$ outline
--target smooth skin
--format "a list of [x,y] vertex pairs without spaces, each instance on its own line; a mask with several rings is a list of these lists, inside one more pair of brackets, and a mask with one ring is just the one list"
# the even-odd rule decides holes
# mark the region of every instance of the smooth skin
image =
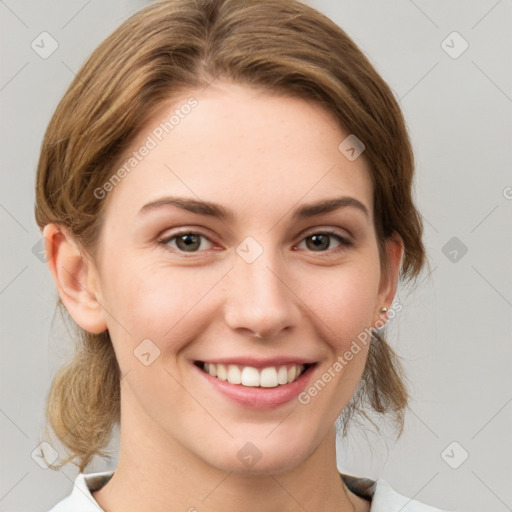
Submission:
[[[373,214],[373,189],[364,154],[351,162],[337,148],[349,134],[339,128],[333,116],[317,105],[297,98],[279,96],[218,80],[202,91],[189,91],[160,108],[127,151],[127,156],[142,146],[154,129],[192,95],[198,103],[106,197],[106,213],[95,259],[80,250],[66,230],[53,223],[45,227],[48,263],[65,307],[79,326],[96,334],[108,329],[123,376],[121,383],[121,431],[119,464],[113,478],[93,496],[107,511],[182,512],[191,509],[210,512],[313,511],[369,511],[369,503],[344,489],[336,465],[335,420],[349,401],[361,377],[367,355],[365,347],[305,406],[295,399],[276,408],[256,409],[240,405],[218,392],[192,363],[236,356],[267,358],[285,355],[315,360],[308,386],[321,377],[361,332],[383,318],[380,307],[389,307],[394,298],[403,251],[399,237],[387,242],[388,271],[381,271]],[[191,212],[170,204],[143,209],[145,205],[169,196],[217,203],[232,212],[232,217],[222,218]],[[349,196],[367,209],[349,204],[329,212],[297,219],[292,214],[302,205]],[[146,338],[157,347],[161,354],[147,367],[133,353]],[[262,454],[257,464],[247,467],[236,454],[250,441]],[[250,264],[236,250],[249,235],[253,250],[262,249],[262,253]],[[197,235],[176,237],[180,231]]]

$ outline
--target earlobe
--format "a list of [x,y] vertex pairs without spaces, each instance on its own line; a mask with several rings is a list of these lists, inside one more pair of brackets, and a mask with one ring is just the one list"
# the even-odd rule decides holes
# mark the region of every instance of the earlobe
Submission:
[[43,233],[45,241],[46,260],[63,304],[76,323],[83,329],[89,332],[97,334],[107,330],[104,311],[98,297],[99,293],[97,274],[92,262],[82,254],[77,244],[69,233],[64,227],[52,223],[45,226]]

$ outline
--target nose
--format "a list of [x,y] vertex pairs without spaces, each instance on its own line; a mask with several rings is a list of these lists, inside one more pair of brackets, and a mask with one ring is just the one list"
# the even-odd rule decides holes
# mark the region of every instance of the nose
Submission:
[[241,333],[258,334],[263,338],[271,338],[277,336],[286,329],[290,329],[298,325],[300,314],[299,300],[293,292],[293,283],[289,273],[283,270],[284,265],[278,263],[276,258],[271,255],[266,249],[254,262],[248,263],[238,256],[229,277],[225,307],[225,321],[230,328]]

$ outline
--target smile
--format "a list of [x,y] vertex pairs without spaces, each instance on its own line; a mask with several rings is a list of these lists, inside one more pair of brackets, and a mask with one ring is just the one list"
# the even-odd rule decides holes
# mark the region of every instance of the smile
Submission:
[[250,366],[242,366],[234,364],[225,364],[207,363],[199,361],[195,364],[206,373],[222,381],[226,381],[231,384],[239,385],[249,387],[255,387],[272,388],[289,384],[296,381],[307,369],[311,365],[307,364],[292,364],[257,368]]

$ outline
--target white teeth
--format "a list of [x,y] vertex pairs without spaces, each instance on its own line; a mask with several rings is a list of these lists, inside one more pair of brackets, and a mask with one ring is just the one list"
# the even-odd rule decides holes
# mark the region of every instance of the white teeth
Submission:
[[259,377],[259,373],[257,369],[252,367],[244,367],[241,373],[241,381],[242,385],[252,387],[258,387],[260,378]]
[[241,384],[241,372],[237,365],[228,365],[227,377],[227,381],[233,384]]
[[295,380],[297,373],[297,367],[295,366],[290,366],[292,367],[288,368],[287,374],[288,382]]
[[227,379],[227,370],[224,364],[218,364],[217,367],[217,378],[219,378],[221,380],[226,381]]
[[284,385],[283,384],[288,384],[288,374],[287,367],[282,365],[279,369],[277,373],[277,378],[278,384]]
[[204,363],[203,370],[212,376],[224,381],[227,381],[232,384],[239,384],[249,387],[261,387],[270,388],[290,383],[297,379],[302,373],[304,369],[304,365],[296,365],[273,367],[267,367],[259,370],[256,368],[248,366],[244,367],[240,367],[232,364],[228,365],[211,363]]
[[278,385],[278,381],[277,372],[275,367],[268,367],[270,368],[265,368],[261,371],[260,378],[260,387],[275,387]]

